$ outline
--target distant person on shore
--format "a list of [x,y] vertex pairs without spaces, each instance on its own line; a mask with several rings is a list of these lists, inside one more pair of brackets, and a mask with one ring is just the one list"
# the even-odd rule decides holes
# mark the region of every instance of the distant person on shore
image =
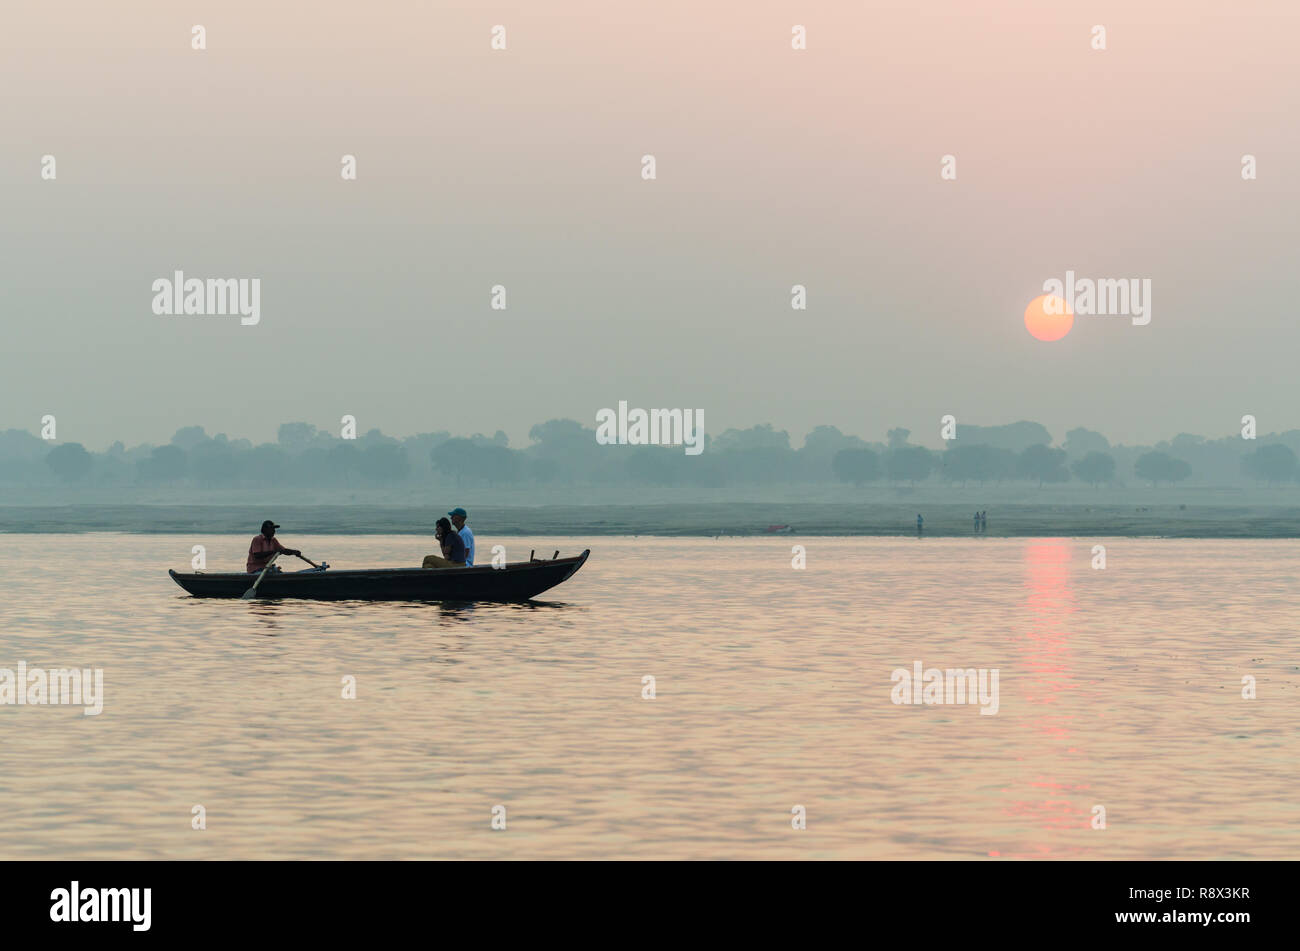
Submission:
[[298,550],[286,548],[274,537],[275,532],[280,526],[269,520],[262,522],[261,533],[253,538],[250,546],[246,563],[246,571],[250,573],[256,573],[265,569],[273,553],[280,553],[296,557],[302,554]]
[[974,531],[978,532],[980,528],[980,512],[977,511],[973,517],[974,527]]
[[923,519],[922,515],[918,512],[917,517],[916,526],[918,535],[922,534],[923,526]]
[[474,536],[471,530],[466,524],[467,512],[463,507],[456,507],[448,513],[452,525],[460,536],[465,546],[465,562],[467,566],[474,566],[475,548]]
[[987,530],[987,513],[985,509],[979,513],[980,521],[980,529],[982,533]]
[[439,568],[460,567],[465,565],[465,547],[463,539],[453,528],[449,520],[444,517],[437,520],[435,534],[442,551],[442,556],[430,555],[425,557],[422,564],[422,568]]

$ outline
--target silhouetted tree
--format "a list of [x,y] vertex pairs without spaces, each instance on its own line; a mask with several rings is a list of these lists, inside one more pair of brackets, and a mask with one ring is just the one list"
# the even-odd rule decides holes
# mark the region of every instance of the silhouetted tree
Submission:
[[466,475],[472,474],[474,466],[474,455],[479,448],[471,440],[461,437],[455,437],[435,446],[431,452],[430,458],[434,469],[455,479],[457,486],[461,486]]
[[521,453],[494,442],[493,444],[477,446],[471,457],[472,463],[472,473],[478,478],[493,486],[517,482],[523,470],[523,459]]
[[232,448],[226,441],[208,440],[196,445],[189,453],[189,470],[194,479],[202,485],[215,486],[230,485],[235,481],[239,466]]
[[47,456],[49,447],[46,441],[25,430],[11,429],[0,432],[0,458],[21,459],[36,462]]
[[1279,444],[1271,444],[1258,447],[1253,453],[1242,457],[1242,467],[1247,474],[1256,479],[1266,481],[1271,485],[1292,480],[1296,477],[1298,464],[1296,455],[1289,447]]
[[314,425],[304,422],[282,423],[277,430],[277,442],[285,449],[291,452],[303,450],[313,443],[317,437],[318,431]]
[[611,447],[597,444],[595,428],[587,428],[572,419],[553,419],[531,427],[529,434],[532,444],[525,451],[531,459],[542,458],[550,460],[555,466],[553,480],[559,482],[585,481],[610,462]]
[[206,433],[204,427],[195,425],[178,429],[171,439],[171,443],[187,451],[191,450],[201,444],[207,442],[209,438]]
[[879,454],[869,449],[845,449],[836,453],[832,461],[832,468],[839,481],[851,482],[857,487],[880,478],[881,468]]
[[540,485],[549,485],[556,480],[560,471],[558,466],[554,460],[547,458],[537,458],[528,460],[526,469],[530,477]]
[[1091,451],[1070,465],[1071,471],[1078,479],[1095,487],[1101,483],[1113,481],[1116,468],[1115,458],[1106,453],[1098,451]]
[[710,447],[718,452],[739,451],[763,449],[790,450],[788,431],[782,430],[776,431],[771,424],[760,424],[744,430],[730,428],[721,433]]
[[402,439],[402,444],[406,449],[410,460],[423,460],[431,458],[432,449],[451,437],[449,432],[444,431],[429,433],[422,433]]
[[886,456],[886,472],[890,480],[909,481],[912,485],[927,478],[933,469],[935,462],[931,451],[923,447],[909,446],[892,450]]
[[141,461],[138,467],[141,475],[147,481],[172,483],[186,476],[188,469],[188,458],[186,452],[177,445],[168,445],[154,448],[148,458]]
[[46,457],[46,464],[55,475],[66,482],[78,481],[83,478],[90,472],[93,460],[91,454],[79,443],[65,443],[53,448]]
[[887,435],[888,447],[890,450],[902,448],[906,446],[910,434],[910,430],[901,427],[888,430]]
[[987,481],[1000,481],[1014,475],[1016,470],[1016,458],[1012,450],[983,445],[951,445],[942,453],[938,461],[942,478],[948,481],[977,481],[981,484]]
[[1017,454],[1032,445],[1050,444],[1051,436],[1048,430],[1039,423],[1022,420],[1014,423],[991,426],[982,426],[970,424],[958,425],[958,439],[969,444],[985,445],[1011,450]]
[[826,425],[819,425],[806,435],[803,447],[798,452],[800,473],[806,478],[816,480],[824,479],[833,472],[833,460],[840,451],[866,449],[867,445],[857,437],[844,434],[837,427]]
[[837,427],[828,425],[819,425],[807,434],[800,452],[824,456],[830,459],[841,450],[866,448],[865,444],[860,438],[842,433]]
[[245,455],[237,458],[244,477],[257,484],[270,484],[288,475],[290,468],[289,456],[276,445],[267,443],[254,447]]
[[565,454],[575,451],[585,452],[595,445],[595,430],[585,428],[578,421],[567,419],[553,419],[546,422],[537,424],[530,428],[529,438],[537,444],[536,449],[543,455]]
[[396,442],[367,445],[360,458],[360,472],[363,478],[370,482],[382,484],[391,484],[399,482],[406,478],[410,470],[410,460],[404,447]]
[[348,486],[353,485],[361,471],[363,453],[356,445],[354,440],[341,440],[324,452],[325,466],[330,480]]
[[1040,488],[1045,482],[1060,483],[1068,481],[1069,473],[1066,467],[1066,454],[1064,450],[1052,448],[1046,445],[1034,444],[1024,449],[1017,459],[1017,472],[1021,477],[1031,480],[1037,480]]
[[1078,427],[1067,432],[1065,442],[1063,446],[1068,456],[1082,458],[1091,452],[1104,453],[1110,449],[1110,443],[1104,435],[1082,427]]
[[1191,467],[1187,462],[1172,457],[1162,451],[1151,451],[1137,458],[1134,469],[1136,477],[1153,482],[1153,488],[1162,482],[1176,483],[1187,478],[1191,475]]

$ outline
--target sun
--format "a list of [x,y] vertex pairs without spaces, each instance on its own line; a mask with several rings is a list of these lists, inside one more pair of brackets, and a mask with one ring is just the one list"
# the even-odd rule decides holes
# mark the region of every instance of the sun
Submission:
[[1024,312],[1025,325],[1029,333],[1040,341],[1054,341],[1062,338],[1071,330],[1074,320],[1074,316],[1067,303],[1061,298],[1055,295],[1042,295],[1031,301]]

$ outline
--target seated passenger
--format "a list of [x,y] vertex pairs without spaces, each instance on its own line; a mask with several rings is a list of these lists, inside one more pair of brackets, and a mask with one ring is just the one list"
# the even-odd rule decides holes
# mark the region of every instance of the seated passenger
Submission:
[[452,525],[460,535],[466,546],[466,557],[465,561],[467,566],[473,566],[475,559],[475,542],[473,532],[466,523],[468,512],[462,507],[457,507],[446,514],[450,517]]
[[444,517],[437,520],[435,533],[442,551],[442,556],[429,555],[424,558],[422,568],[436,568],[459,567],[465,566],[466,560],[466,550],[464,542],[459,533],[453,530],[450,521]]

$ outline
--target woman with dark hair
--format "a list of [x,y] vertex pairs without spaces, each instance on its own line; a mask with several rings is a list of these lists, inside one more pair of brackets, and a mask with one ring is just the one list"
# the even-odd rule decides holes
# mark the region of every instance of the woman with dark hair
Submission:
[[466,566],[466,550],[464,542],[459,533],[453,530],[449,518],[443,517],[436,521],[435,535],[440,544],[443,556],[429,555],[424,558],[422,568],[441,568]]

